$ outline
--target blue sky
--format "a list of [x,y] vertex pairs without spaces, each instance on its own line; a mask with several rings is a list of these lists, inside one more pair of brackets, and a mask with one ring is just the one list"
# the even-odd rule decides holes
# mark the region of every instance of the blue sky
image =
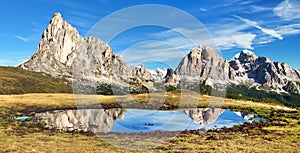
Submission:
[[[300,1],[296,0],[274,0],[270,1],[262,0],[202,0],[204,1],[194,0],[187,1],[179,0],[171,0],[167,1],[159,0],[153,0],[149,1],[143,0],[136,1],[130,0],[97,0],[89,2],[71,0],[67,1],[57,0],[48,1],[44,0],[11,0],[2,2],[0,11],[2,19],[0,38],[1,43],[0,48],[0,65],[5,66],[16,66],[30,57],[35,51],[43,32],[46,28],[54,12],[60,12],[65,20],[72,24],[79,32],[84,37],[91,28],[105,17],[116,11],[132,6],[146,4],[160,4],[170,6],[186,12],[194,17],[207,29],[214,39],[217,47],[223,57],[228,60],[237,53],[244,49],[248,49],[253,50],[258,56],[266,56],[270,58],[274,61],[286,62],[296,69],[300,69],[300,63],[297,56],[300,49]],[[129,59],[128,63],[138,64],[152,58],[154,49],[155,51],[156,59],[170,61],[167,65],[176,66],[180,59],[194,47],[187,45],[186,41],[178,33],[174,32],[174,29],[190,34],[197,38],[198,34],[191,29],[184,27],[176,27],[172,29],[164,27],[154,26],[141,26],[129,30],[122,33],[109,42],[116,54],[124,54],[124,58],[135,54],[135,58]],[[178,17],[178,22],[186,20]]]

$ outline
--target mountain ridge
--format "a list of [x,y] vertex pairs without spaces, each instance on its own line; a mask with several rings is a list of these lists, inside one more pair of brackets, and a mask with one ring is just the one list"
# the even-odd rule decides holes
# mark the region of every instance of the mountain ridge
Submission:
[[62,18],[60,13],[55,13],[43,35],[36,51],[29,60],[19,66],[26,70],[46,73],[55,76],[62,76],[84,78],[104,78],[112,81],[125,83],[130,85],[132,80],[140,86],[146,86],[149,88],[155,88],[153,83],[158,82],[176,86],[183,80],[193,83],[204,81],[209,85],[215,88],[229,84],[248,84],[256,86],[259,89],[283,92],[300,93],[300,71],[294,69],[290,66],[284,63],[274,62],[266,57],[259,57],[249,50],[243,50],[229,61],[224,59],[214,51],[209,48],[204,46],[200,46],[193,49],[183,58],[175,70],[168,69],[166,72],[160,71],[153,71],[149,70],[143,65],[140,67],[135,66],[129,67],[126,62],[115,54],[110,46],[98,38],[92,37],[83,38],[74,27]]

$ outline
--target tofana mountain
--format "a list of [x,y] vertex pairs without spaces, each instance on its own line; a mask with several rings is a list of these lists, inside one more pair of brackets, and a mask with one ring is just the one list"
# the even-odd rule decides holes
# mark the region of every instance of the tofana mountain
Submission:
[[26,70],[46,73],[55,76],[63,76],[67,78],[81,78],[94,81],[100,84],[113,84],[124,87],[128,86],[132,86],[156,90],[157,83],[166,84],[176,86],[184,81],[190,84],[203,81],[214,88],[223,89],[217,87],[230,84],[243,84],[261,89],[281,92],[300,93],[300,71],[294,69],[285,63],[273,62],[268,58],[256,56],[252,51],[244,50],[235,56],[229,61],[225,60],[218,54],[209,48],[204,46],[200,46],[191,50],[181,61],[175,70],[170,69],[166,70],[161,69],[149,70],[143,65],[129,67],[125,61],[120,57],[115,55],[112,49],[109,45],[98,38],[92,37],[83,38],[79,35],[78,31],[63,19],[60,13],[55,13],[48,27],[44,32],[41,40],[36,51],[29,60],[19,66]]

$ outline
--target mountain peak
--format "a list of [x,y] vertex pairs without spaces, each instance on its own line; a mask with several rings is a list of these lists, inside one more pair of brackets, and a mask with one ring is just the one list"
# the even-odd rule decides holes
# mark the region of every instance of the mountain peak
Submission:
[[62,18],[62,17],[60,12],[55,12],[52,18]]
[[49,25],[57,25],[59,22],[62,23],[64,22],[64,20],[59,12],[55,12],[57,13],[53,13],[55,14],[53,15]]
[[254,55],[256,54],[252,51],[245,49],[241,51],[241,53],[250,55]]
[[218,53],[207,47],[203,46],[199,46],[199,47],[193,49],[189,54],[184,57],[175,70],[175,74],[178,75],[184,76],[197,77],[205,79],[208,78],[220,80],[226,80],[233,79],[233,76],[231,75],[233,71],[230,67],[228,62],[223,59]]
[[[36,51],[28,61],[20,65],[21,68],[28,70],[47,73],[51,75],[65,75],[88,76],[92,75],[101,77],[102,76],[108,76],[111,74],[120,74],[118,73],[113,73],[116,71],[122,73],[122,72],[127,73],[127,65],[115,55],[109,45],[101,40],[97,38],[93,37],[83,38],[74,27],[62,18],[61,14],[57,12],[53,16],[47,28],[44,32],[41,40]],[[75,73],[73,67],[77,68]]]

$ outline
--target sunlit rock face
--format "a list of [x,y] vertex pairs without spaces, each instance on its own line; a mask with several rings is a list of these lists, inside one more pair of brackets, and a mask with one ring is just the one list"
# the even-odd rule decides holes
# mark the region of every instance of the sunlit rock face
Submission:
[[81,77],[108,77],[116,75],[120,77],[124,77],[129,75],[129,68],[127,65],[120,57],[116,56],[109,45],[98,38],[94,37],[89,37],[85,38],[81,37],[76,29],[62,18],[60,13],[55,13],[50,22],[47,29],[44,32],[42,38],[36,51],[28,61],[20,65],[21,68],[32,71],[43,72],[54,76],[59,75],[63,75]]
[[133,76],[137,76],[145,80],[150,81],[150,80],[153,81],[154,79],[154,78],[152,74],[149,70],[147,70],[145,65],[141,65],[143,66],[133,66],[129,69],[131,69],[131,73]]
[[49,129],[61,131],[87,131],[89,130],[95,133],[102,132],[108,132],[113,127],[114,123],[117,118],[123,118],[123,116],[125,112],[123,109],[119,108],[114,108],[116,109],[89,109],[67,110],[59,110],[51,112],[39,113],[38,112],[35,116],[36,120],[43,122],[46,126],[45,127]]
[[256,56],[253,52],[247,50],[243,50],[242,52],[234,56],[230,62],[232,68],[235,70],[236,80],[239,80],[243,82],[250,82],[257,83],[261,89],[271,90],[276,91],[282,92],[299,93],[300,89],[300,85],[299,83],[300,79],[300,75],[298,71],[292,68],[292,67],[285,63],[273,62],[269,58],[265,57],[260,57]]
[[204,79],[211,78],[209,79],[217,80],[221,80],[225,81],[234,79],[234,72],[227,61],[223,59],[220,55],[211,49],[207,47],[203,46],[200,46],[200,47],[193,49],[189,54],[184,57],[178,66],[175,71],[175,74],[181,76],[191,76],[198,77]]
[[232,58],[229,62],[221,57],[218,53],[206,46],[200,46],[193,49],[182,59],[175,70],[169,69],[164,69],[148,70],[144,65],[140,67],[134,66],[130,68],[127,64],[121,57],[116,55],[112,49],[107,43],[96,37],[82,37],[74,27],[62,18],[61,13],[55,13],[43,34],[36,51],[29,60],[18,66],[24,69],[33,71],[46,73],[55,76],[63,76],[67,78],[82,78],[93,81],[92,84],[96,82],[108,84],[115,84],[119,86],[129,87],[133,78],[141,81],[137,82],[150,89],[152,88],[156,91],[159,91],[152,85],[157,82],[176,86],[182,82],[186,82],[190,84],[198,83],[204,80],[209,85],[215,89],[225,91],[227,85],[231,83],[238,84],[245,84],[253,87],[255,86],[260,89],[281,92],[300,93],[300,71],[294,69],[286,63],[273,62],[270,58],[256,56],[252,51],[244,50]]
[[215,121],[225,110],[220,108],[214,108],[216,109],[210,108],[200,108],[196,109],[186,110],[184,112],[194,121],[201,124],[201,125],[208,124],[209,124]]

